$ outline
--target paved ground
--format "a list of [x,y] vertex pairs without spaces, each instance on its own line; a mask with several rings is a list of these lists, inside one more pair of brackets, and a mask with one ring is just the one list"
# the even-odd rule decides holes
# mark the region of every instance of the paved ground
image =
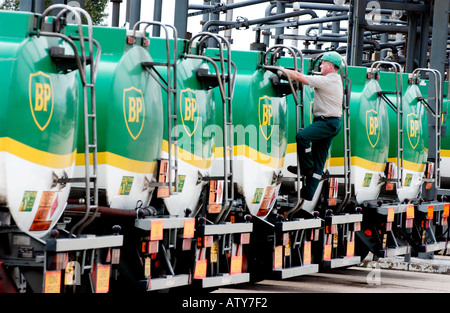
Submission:
[[375,262],[367,258],[358,266],[342,269],[336,269],[326,273],[317,273],[284,280],[265,280],[258,283],[233,286],[218,289],[214,293],[450,293],[450,256],[437,256],[433,259],[427,260],[411,258],[410,262],[405,262],[401,257],[381,259]]

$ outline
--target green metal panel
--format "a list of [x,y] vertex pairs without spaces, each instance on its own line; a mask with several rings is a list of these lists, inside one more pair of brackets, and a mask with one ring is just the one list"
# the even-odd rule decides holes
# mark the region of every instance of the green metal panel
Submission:
[[[187,43],[187,40],[178,40],[177,45],[177,71],[176,75],[177,79],[177,99],[175,104],[172,100],[172,106],[176,104],[177,118],[178,125],[176,129],[172,126],[172,135],[175,131],[179,139],[178,144],[180,151],[179,158],[189,163],[202,168],[206,168],[210,166],[215,140],[218,137],[214,113],[217,106],[213,98],[213,90],[205,88],[197,78],[196,71],[200,66],[208,66],[205,62],[201,60],[189,58],[182,58],[183,50]],[[167,62],[166,43],[165,39],[157,38],[150,38],[150,42],[149,49],[156,62]],[[168,141],[167,100],[167,95],[165,91],[162,91],[162,99],[164,115],[164,121],[163,150],[167,152],[166,146]],[[164,66],[156,66],[157,70],[163,78],[167,81],[167,68]],[[173,40],[170,40],[170,57],[173,62]],[[173,69],[171,73],[173,79]]]
[[[276,168],[281,167],[281,163],[285,156],[287,142],[286,138],[287,134],[287,107],[285,97],[279,97],[273,87],[270,79],[274,74],[261,68],[262,53],[258,52],[232,51],[232,59],[235,64],[237,69],[237,73],[233,97],[233,113],[234,137],[234,145],[238,150],[238,154],[244,154],[258,162]],[[222,110],[216,110],[216,120],[222,124]],[[216,107],[221,103],[220,94],[217,90],[215,93]],[[259,153],[252,157],[251,155],[252,151]],[[245,151],[241,151],[243,147]]]
[[[0,137],[9,138],[38,150],[59,155],[68,155],[75,150],[74,134],[76,125],[78,99],[77,80],[77,71],[66,74],[60,73],[48,53],[50,46],[64,46],[61,40],[53,38],[30,36],[25,35],[32,33],[33,15],[20,13],[0,12],[0,30],[11,29],[11,38],[5,32],[0,38],[2,42],[0,46],[0,70],[2,74],[0,88],[2,99]],[[33,156],[27,155],[22,157],[30,158]]]
[[[419,89],[416,85],[408,86],[408,74],[402,74],[403,88],[403,121],[404,129],[403,133],[404,149],[404,161],[411,162],[408,164],[403,165],[409,167],[425,164],[428,145],[428,137],[426,109],[421,102],[418,102],[417,97],[421,96]],[[389,158],[396,158],[391,160],[396,162],[397,152],[397,114],[392,108],[388,108],[389,121],[390,125]],[[381,72],[379,83],[383,91],[395,91],[395,73]],[[396,95],[386,95],[395,106],[396,104]]]
[[[139,45],[126,45],[126,29],[94,27],[94,38],[101,46],[101,54],[95,88],[96,92],[96,104],[98,143],[99,163],[106,163],[127,170],[138,172],[149,172],[148,164],[156,161],[160,155],[163,126],[162,96],[160,86],[142,67],[142,62],[148,62],[153,61],[147,49]],[[82,121],[80,121],[78,137],[78,154],[84,153],[84,127]],[[126,159],[109,158],[109,156],[118,156]],[[84,163],[80,157],[78,163]],[[82,109],[80,105],[80,115]]]
[[[384,164],[387,160],[389,139],[389,123],[386,106],[381,101],[377,93],[381,90],[378,82],[374,79],[366,80],[366,69],[358,67],[348,67],[348,74],[352,84],[350,107],[351,147],[352,165],[356,165],[370,169],[384,170]],[[342,128],[340,132],[335,138],[332,145],[331,154],[331,158],[343,158],[343,132]]]

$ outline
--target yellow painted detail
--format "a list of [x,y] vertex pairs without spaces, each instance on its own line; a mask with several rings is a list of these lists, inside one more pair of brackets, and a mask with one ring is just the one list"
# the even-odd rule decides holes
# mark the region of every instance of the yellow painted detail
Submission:
[[[200,168],[205,169],[210,167],[211,166],[212,158],[204,158],[200,156],[198,156],[178,147],[178,156],[179,160],[181,160],[198,168]],[[163,140],[162,145],[162,151],[168,153],[168,142],[165,140]]]
[[[244,145],[238,145],[234,147],[234,156],[243,156],[252,160],[262,165],[273,168],[280,168],[284,166],[284,162],[285,158],[284,156],[280,158],[276,157],[272,157],[269,155],[264,154],[248,146]],[[219,148],[215,148],[215,158],[222,158],[224,154],[223,151],[224,151],[223,146]]]
[[441,156],[444,157],[450,157],[450,150],[441,150]]
[[[279,168],[283,167],[284,163],[285,157],[280,158],[272,157],[268,155],[261,153],[256,150],[245,145],[238,145],[234,147],[234,156],[244,156],[257,162],[263,165],[274,168]],[[200,157],[178,147],[178,158],[183,161],[196,167],[205,169],[211,167],[212,158],[204,158]],[[214,150],[214,158],[223,158],[223,147],[216,147]],[[162,150],[168,154],[168,144],[166,140],[163,140]]]
[[[416,163],[405,160],[403,160],[403,165],[404,169],[417,172],[423,172],[425,168],[425,164],[420,163]],[[388,158],[388,161],[397,164],[397,158]]]
[[0,140],[0,152],[6,152],[33,163],[44,166],[54,168],[66,168],[71,166],[75,160],[76,151],[71,153],[62,155],[56,154],[51,153],[39,150],[7,137],[2,137]]
[[[138,173],[153,173],[156,165],[155,161],[151,162],[141,161],[135,160],[128,158],[109,152],[101,152],[97,154],[98,158],[98,165],[108,165],[112,166],[128,171]],[[85,163],[85,153],[78,153],[76,156],[76,166],[83,166]],[[93,156],[91,152],[90,157],[90,164],[93,164]]]

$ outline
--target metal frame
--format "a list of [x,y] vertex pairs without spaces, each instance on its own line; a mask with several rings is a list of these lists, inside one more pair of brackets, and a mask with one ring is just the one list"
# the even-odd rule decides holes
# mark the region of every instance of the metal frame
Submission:
[[[283,50],[287,50],[292,57],[294,65],[293,70],[302,73],[303,71],[303,55],[300,50],[295,47],[278,44],[271,47],[264,53],[262,68],[268,70],[275,72],[277,75],[286,77],[290,87],[296,106],[296,133],[304,128],[304,98],[303,85],[297,82],[293,82],[289,74],[282,66],[275,65]],[[286,213],[286,218],[290,218],[290,216],[299,210],[302,206],[304,202],[300,195],[300,185],[302,177],[300,171],[299,161],[297,155],[297,175],[296,179],[297,185],[297,201],[293,208]],[[300,65],[298,67],[297,58],[300,57]],[[271,55],[270,62],[268,61],[269,55]]]
[[[394,62],[380,61],[376,61],[371,65],[370,72],[374,77],[379,72],[379,68],[383,65],[389,66],[394,69],[396,87],[395,91],[391,92],[381,91],[377,94],[396,112],[397,118],[397,176],[396,180],[397,188],[403,187],[404,152],[404,140],[403,135],[404,131],[403,110],[403,90],[402,75],[403,71],[399,63]],[[395,94],[396,98],[396,104],[391,103],[391,102],[386,96],[386,94]]]
[[[98,207],[98,200],[97,167],[98,163],[97,152],[97,138],[96,115],[95,90],[95,83],[97,72],[97,67],[101,52],[101,47],[93,38],[92,21],[88,13],[83,9],[59,4],[55,4],[46,9],[42,15],[42,21],[51,12],[56,9],[60,9],[55,18],[57,20],[64,14],[69,11],[74,14],[78,27],[79,37],[68,37],[59,33],[42,31],[44,23],[41,23],[40,28],[37,32],[38,36],[58,37],[68,42],[74,51],[75,57],[83,87],[83,104],[85,155],[85,175],[84,180],[73,178],[62,178],[57,182],[77,182],[84,181],[85,185],[86,212],[79,222],[73,226],[70,232],[70,237],[78,227],[78,236],[86,226],[90,224],[97,215]],[[86,39],[83,34],[82,22],[80,14],[84,16],[88,23],[88,36]],[[87,59],[91,58],[91,69],[89,79],[87,77]],[[80,44],[81,57],[74,42],[72,38],[78,40]],[[91,148],[93,157],[92,174],[90,168],[90,152]],[[89,112],[88,99],[88,87],[90,90],[91,112]],[[93,185],[93,205],[91,202],[91,182]],[[85,42],[88,41],[88,46],[89,56],[86,55]],[[96,46],[96,55],[94,60],[94,43]],[[92,209],[94,210],[93,214],[89,217]]]
[[[227,39],[219,35],[206,32],[202,32],[192,37],[188,44],[185,56],[185,58],[201,59],[213,65],[218,80],[218,84],[222,99],[222,107],[223,131],[224,159],[224,175],[219,178],[224,180],[224,195],[222,204],[222,208],[215,221],[216,224],[226,219],[232,208],[232,204],[234,199],[233,157],[234,151],[233,152],[234,143],[233,134],[232,103],[236,72],[235,65],[232,73],[231,68],[232,66],[230,45]],[[203,50],[208,39],[213,39],[219,45],[219,58],[211,58],[203,54]],[[192,54],[192,46],[198,39],[197,50],[197,54]],[[225,59],[222,45],[225,46],[227,53]],[[220,69],[216,62],[217,60],[220,64]]]
[[[135,42],[136,34],[139,25],[144,24],[146,25],[142,32],[142,36],[146,38],[146,30],[149,26],[153,26],[153,31],[158,26],[164,29],[166,46],[166,56],[167,62],[160,63],[152,62],[146,62],[143,66],[146,70],[167,93],[167,104],[168,142],[168,177],[169,195],[177,194],[177,191],[172,191],[172,185],[176,187],[178,179],[178,137],[176,129],[177,129],[177,54],[178,50],[177,45],[178,36],[176,28],[174,26],[155,21],[138,21],[133,28],[133,42]],[[167,67],[167,82],[159,75],[154,66],[158,65]],[[170,49],[169,32],[168,28],[171,28],[173,32],[173,60],[171,63]],[[172,106],[172,97],[175,105]],[[172,179],[172,170],[174,172],[174,176]],[[173,69],[173,76],[171,73],[171,69]],[[152,70],[156,71],[156,76],[155,74]],[[175,157],[171,157],[173,153]]]

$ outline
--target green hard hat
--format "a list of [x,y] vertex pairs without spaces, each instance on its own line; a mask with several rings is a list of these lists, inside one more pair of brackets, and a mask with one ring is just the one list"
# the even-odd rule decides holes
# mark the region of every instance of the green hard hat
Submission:
[[327,52],[319,59],[323,61],[328,61],[332,63],[338,67],[340,67],[342,62],[342,58],[341,58],[340,54],[334,51],[331,51]]

